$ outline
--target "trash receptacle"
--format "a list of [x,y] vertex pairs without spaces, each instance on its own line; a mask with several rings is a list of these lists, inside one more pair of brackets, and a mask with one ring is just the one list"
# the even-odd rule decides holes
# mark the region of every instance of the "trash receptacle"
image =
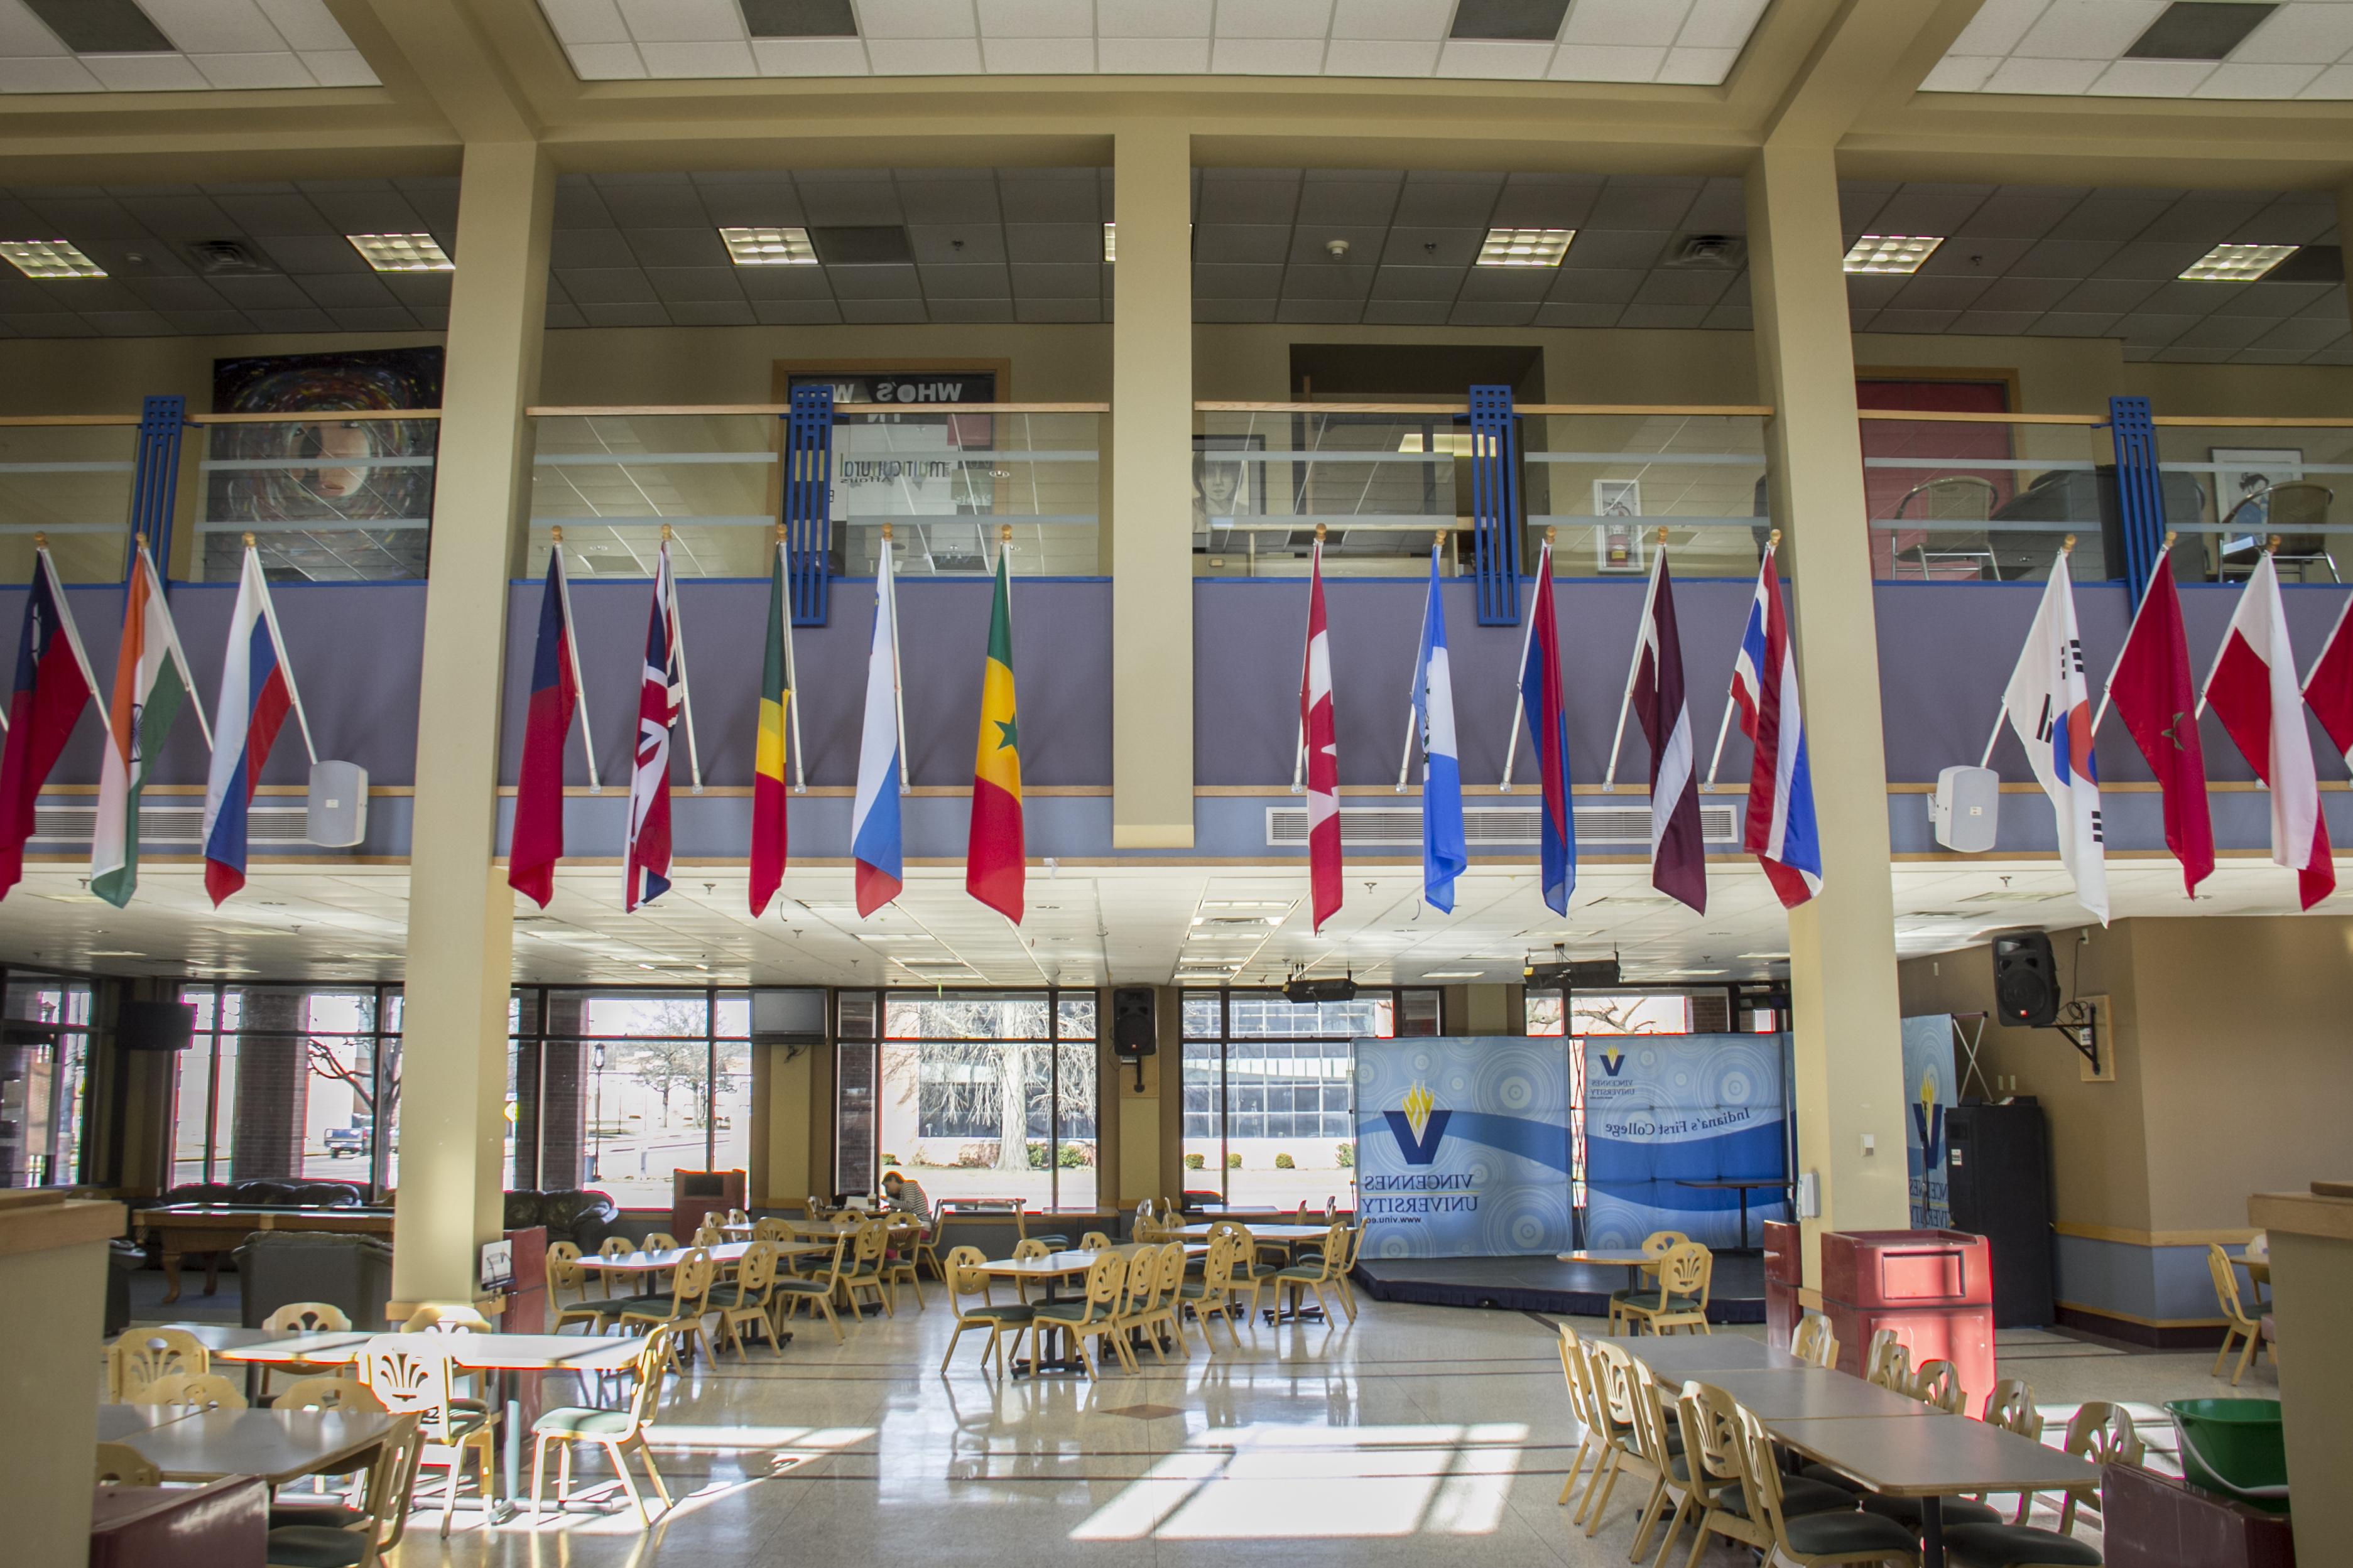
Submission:
[[324,1302],[341,1309],[355,1328],[381,1329],[391,1293],[393,1247],[374,1236],[327,1232],[267,1231],[253,1233],[234,1251],[240,1277],[244,1325],[258,1329],[279,1307],[296,1302]]
[[145,1252],[138,1245],[121,1239],[111,1241],[104,1314],[104,1335],[110,1341],[128,1328],[131,1319],[129,1278],[145,1265]]
[[1978,1414],[1996,1377],[1990,1251],[1985,1237],[1959,1231],[1929,1229],[1825,1233],[1821,1238],[1823,1309],[1840,1342],[1840,1368],[1862,1376],[1870,1339],[1880,1329],[1894,1329],[1915,1367],[1931,1359],[1952,1361],[1969,1400],[1969,1414]]
[[2287,1469],[2280,1405],[2277,1401],[2242,1398],[2207,1398],[2164,1403],[2162,1407],[2175,1423],[2185,1479],[2194,1485],[2274,1513],[2288,1512]]

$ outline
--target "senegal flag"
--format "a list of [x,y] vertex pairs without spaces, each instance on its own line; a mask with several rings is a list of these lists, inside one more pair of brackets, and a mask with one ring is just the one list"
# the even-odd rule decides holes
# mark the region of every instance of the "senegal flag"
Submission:
[[786,867],[787,845],[787,795],[785,778],[786,753],[786,709],[793,696],[788,685],[788,605],[784,545],[780,538],[775,549],[755,752],[749,888],[751,912],[755,919],[764,914],[778,889]]
[[193,684],[152,556],[142,540],[126,596],[126,612],[117,663],[110,714],[111,735],[103,760],[92,851],[90,890],[120,909],[131,901],[137,881],[138,821],[142,790],[180,708]]
[[1007,554],[1001,546],[995,584],[976,760],[967,857],[967,891],[1017,923],[1023,918],[1026,868],[1021,778],[1009,620],[1009,581]]

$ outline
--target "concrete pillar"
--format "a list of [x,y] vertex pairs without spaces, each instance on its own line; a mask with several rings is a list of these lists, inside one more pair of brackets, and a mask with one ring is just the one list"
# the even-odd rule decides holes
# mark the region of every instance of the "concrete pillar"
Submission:
[[406,977],[406,1053],[394,1294],[402,1302],[473,1299],[478,1245],[501,1235],[504,1086],[514,899],[492,857],[508,595],[527,498],[530,433],[522,411],[537,388],[554,175],[536,143],[470,143],[464,154],[420,696]]
[[301,1143],[307,1121],[308,1064],[306,1041],[297,1033],[303,1026],[303,999],[299,992],[275,988],[246,989],[241,1000],[230,1173],[231,1181],[300,1176],[301,1170]]
[[1123,849],[1184,848],[1193,846],[1193,616],[1191,542],[1192,326],[1189,216],[1191,179],[1189,134],[1176,127],[1132,124],[1114,133],[1118,259],[1113,268],[1111,573],[1114,583],[1113,845]]
[[586,1111],[583,1079],[583,1047],[576,1040],[550,1038],[543,1043],[540,1101],[541,1121],[538,1143],[538,1184],[543,1190],[564,1191],[580,1187]]
[[1767,145],[1746,174],[1752,300],[1764,394],[1777,410],[1768,438],[1777,516],[1788,531],[1784,545],[1824,862],[1823,891],[1789,917],[1799,1168],[1820,1176],[1821,1217],[1805,1224],[1807,1282],[1819,1285],[1820,1231],[1906,1227],[1909,1207],[1885,774],[1871,565],[1834,155],[1827,148]]

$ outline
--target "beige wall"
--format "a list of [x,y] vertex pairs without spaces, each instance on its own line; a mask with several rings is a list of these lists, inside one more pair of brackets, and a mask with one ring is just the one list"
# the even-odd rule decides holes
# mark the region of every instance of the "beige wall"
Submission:
[[[2353,920],[2301,917],[2126,920],[2080,945],[2073,931],[2053,936],[2063,994],[2111,996],[2116,1082],[2083,1082],[2076,1053],[2055,1033],[1987,1026],[1982,1063],[2000,1089],[2038,1095],[2049,1114],[2057,1220],[2187,1240],[2181,1233],[2243,1230],[2250,1193],[2302,1189],[2316,1171],[2342,1162],[2353,1117],[2353,1061],[2346,1021],[2353,1016]],[[1989,1009],[1992,963],[1984,947],[1900,965],[1905,1013]]]

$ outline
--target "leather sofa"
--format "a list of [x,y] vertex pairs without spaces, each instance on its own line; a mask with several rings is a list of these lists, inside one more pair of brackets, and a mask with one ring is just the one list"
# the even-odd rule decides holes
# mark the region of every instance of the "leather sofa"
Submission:
[[619,1221],[619,1210],[608,1194],[594,1190],[565,1190],[558,1191],[511,1191],[505,1194],[503,1228],[510,1231],[543,1226],[549,1242],[570,1241],[586,1254],[596,1251]]
[[246,1328],[261,1328],[271,1312],[292,1302],[317,1301],[338,1306],[356,1328],[373,1331],[384,1327],[391,1291],[393,1247],[376,1237],[321,1232],[266,1231],[250,1234],[233,1254],[240,1278],[241,1314]]
[[297,1178],[257,1178],[229,1183],[193,1183],[173,1187],[154,1202],[163,1205],[197,1205],[277,1208],[364,1207],[369,1205],[368,1188],[364,1184],[336,1180]]

